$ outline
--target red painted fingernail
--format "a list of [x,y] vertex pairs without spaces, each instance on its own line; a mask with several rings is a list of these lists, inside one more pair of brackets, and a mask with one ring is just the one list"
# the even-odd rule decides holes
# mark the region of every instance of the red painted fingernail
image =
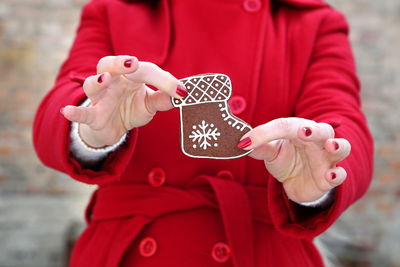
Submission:
[[312,131],[309,127],[306,127],[302,130],[304,130],[305,136],[309,137],[310,135],[311,137]]
[[335,174],[337,173],[331,172],[331,180],[332,180],[336,179],[337,175]]
[[240,141],[237,145],[238,148],[243,149],[251,145],[252,143],[251,139],[249,138],[251,137],[248,137]]
[[341,123],[336,121],[332,121],[327,123],[331,125],[333,129],[335,129],[341,126]]
[[60,113],[64,115],[64,107],[63,107],[61,108],[60,109]]
[[333,143],[335,150],[338,150],[339,148],[339,144],[335,141],[333,141]]
[[186,88],[179,85],[178,84],[176,91],[177,94],[182,97],[186,97],[188,94],[188,92]]
[[104,74],[102,74],[98,77],[97,81],[98,83],[102,83],[103,81]]
[[133,62],[132,59],[129,59],[124,62],[124,66],[127,68],[130,68],[131,67]]

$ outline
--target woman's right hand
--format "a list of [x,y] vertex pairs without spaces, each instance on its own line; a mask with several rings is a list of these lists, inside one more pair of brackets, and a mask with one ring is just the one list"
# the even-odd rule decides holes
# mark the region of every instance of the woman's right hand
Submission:
[[[61,110],[65,118],[71,121],[80,123],[79,128],[79,133],[84,142],[91,147],[98,148],[116,143],[125,133],[133,128],[142,126],[148,123],[153,117],[157,111],[164,111],[173,108],[170,97],[181,98],[187,96],[187,91],[183,85],[173,76],[152,63],[146,62],[139,62],[136,57],[126,56],[109,56],[101,59],[97,66],[97,75],[90,76],[85,81],[83,85],[84,90],[91,103],[89,107],[77,106],[68,105]],[[156,91],[149,88],[146,84],[152,85],[160,90]]]

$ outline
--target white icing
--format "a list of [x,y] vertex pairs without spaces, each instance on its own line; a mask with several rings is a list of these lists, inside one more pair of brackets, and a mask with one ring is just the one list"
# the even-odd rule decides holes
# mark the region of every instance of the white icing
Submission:
[[[231,84],[228,76],[221,74],[208,74],[206,75],[200,75],[180,80],[189,91],[189,96],[182,100],[180,99],[176,99],[172,102],[174,106],[180,108],[180,118],[181,144],[182,152],[189,157],[198,158],[223,159],[230,159],[239,158],[250,153],[253,150],[244,151],[243,154],[232,156],[206,156],[196,155],[196,153],[185,151],[185,140],[192,141],[192,147],[195,149],[201,149],[205,151],[211,147],[217,147],[219,146],[217,142],[221,135],[217,130],[214,136],[217,140],[212,137],[205,134],[197,127],[203,124],[203,121],[199,124],[191,126],[196,126],[192,132],[184,138],[185,135],[183,121],[183,106],[190,106],[205,103],[218,103],[219,108],[224,107],[223,109],[220,109],[223,120],[228,122],[231,127],[240,126],[241,127],[240,131],[244,131],[246,129],[252,129],[249,126],[233,116],[226,107],[228,106],[227,100],[231,97]],[[212,133],[214,129],[210,124],[208,129],[205,129],[205,133],[209,132]],[[204,142],[204,138],[209,145],[205,144],[201,146]],[[198,135],[195,142],[195,138],[194,134]],[[201,88],[202,84],[206,87]],[[231,123],[236,122],[234,126]],[[204,150],[203,146],[207,147]],[[209,100],[204,101],[205,98]],[[200,130],[200,136],[198,133]]]
[[[214,142],[214,146],[220,135],[221,135],[217,128],[211,129],[215,126],[212,124],[208,124],[203,119],[201,123],[196,126],[200,128],[201,129],[195,130],[193,130],[189,136],[189,139],[192,139],[192,142],[197,142],[198,145],[199,143],[200,148],[202,148],[205,150],[213,145],[210,143]],[[196,125],[194,125],[193,124],[193,129],[195,129]]]

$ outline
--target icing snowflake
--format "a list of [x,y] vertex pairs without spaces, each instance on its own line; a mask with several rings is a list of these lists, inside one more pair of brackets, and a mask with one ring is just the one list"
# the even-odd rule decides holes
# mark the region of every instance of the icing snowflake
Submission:
[[[199,144],[199,146],[205,150],[209,147],[212,147],[211,142],[214,141],[212,140],[217,141],[219,136],[221,135],[217,128],[214,128],[214,124],[209,124],[202,120],[201,124],[195,125],[193,125],[193,130],[189,136],[189,137],[193,142]],[[219,145],[216,142],[213,144],[215,148]],[[192,148],[196,148],[197,146],[198,145],[194,144]]]

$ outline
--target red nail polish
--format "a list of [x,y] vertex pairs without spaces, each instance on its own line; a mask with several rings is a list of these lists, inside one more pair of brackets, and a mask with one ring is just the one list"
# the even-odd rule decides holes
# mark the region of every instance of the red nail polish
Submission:
[[176,91],[177,94],[182,97],[186,97],[188,94],[188,93],[187,89],[179,85],[178,84]]
[[60,113],[64,115],[64,107],[63,107],[61,108],[60,109]]
[[133,62],[132,59],[129,59],[124,62],[124,66],[127,68],[130,68],[131,67]]
[[341,123],[337,121],[332,121],[327,123],[331,125],[333,129],[335,129],[341,126]]
[[102,74],[98,77],[97,81],[98,83],[102,83],[103,81],[104,74]]
[[338,150],[339,148],[339,144],[335,141],[333,141],[333,143],[335,150]]
[[252,143],[251,138],[249,137],[246,138],[240,141],[237,145],[238,148],[243,149],[251,145]]
[[332,180],[336,179],[337,175],[335,174],[337,173],[331,172],[331,180]]
[[306,137],[307,137],[311,136],[312,132],[312,130],[308,127],[306,127],[303,129]]

